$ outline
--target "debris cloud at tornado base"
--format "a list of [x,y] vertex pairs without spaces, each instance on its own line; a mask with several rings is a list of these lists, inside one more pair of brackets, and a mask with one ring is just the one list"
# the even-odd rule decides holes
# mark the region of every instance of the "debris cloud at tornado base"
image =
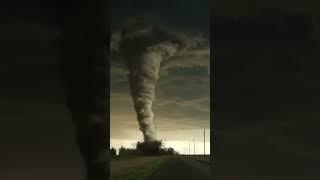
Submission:
[[166,31],[155,25],[147,23],[143,21],[135,21],[128,23],[122,28],[121,32],[115,32],[112,37],[111,44],[111,51],[118,53],[125,58],[129,72],[128,77],[130,90],[140,129],[143,134],[145,142],[152,142],[156,141],[156,128],[154,122],[154,114],[152,110],[152,105],[155,100],[155,89],[157,81],[159,78],[159,73],[161,65],[175,56],[182,56],[191,50],[203,47],[204,45],[204,39],[200,37],[202,36],[188,35],[184,33]]

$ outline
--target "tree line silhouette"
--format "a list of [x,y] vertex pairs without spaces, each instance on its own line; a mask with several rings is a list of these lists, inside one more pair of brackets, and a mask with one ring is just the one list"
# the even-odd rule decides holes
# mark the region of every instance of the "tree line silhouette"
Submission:
[[[152,142],[137,142],[135,148],[126,148],[122,146],[121,147],[119,150],[119,155],[177,155],[178,153],[173,148],[169,147],[170,148],[165,148],[162,142],[163,141],[156,141]],[[116,155],[116,149],[112,147],[110,150],[110,155]]]

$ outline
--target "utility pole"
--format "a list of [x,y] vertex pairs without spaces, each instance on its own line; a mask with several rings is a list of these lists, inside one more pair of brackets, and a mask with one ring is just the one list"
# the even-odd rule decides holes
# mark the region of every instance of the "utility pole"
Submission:
[[194,138],[193,140],[193,155],[196,155],[196,145],[194,143]]
[[190,140],[189,143],[189,156],[191,154],[190,151]]
[[204,130],[204,157],[205,155],[205,128]]

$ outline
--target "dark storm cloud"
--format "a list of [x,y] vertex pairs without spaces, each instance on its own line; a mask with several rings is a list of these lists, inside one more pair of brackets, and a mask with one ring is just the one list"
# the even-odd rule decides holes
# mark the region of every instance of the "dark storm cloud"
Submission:
[[[160,99],[164,98],[182,100],[190,100],[202,98],[206,98],[209,100],[208,96],[209,94],[210,80],[210,76],[208,72],[210,61],[209,57],[210,55],[208,48],[199,53],[198,51],[191,53],[184,57],[175,57],[162,67],[160,73],[160,79],[157,85],[156,90]],[[115,58],[111,60],[111,66],[110,73],[112,81],[111,92],[116,94],[121,93],[128,93],[128,84],[127,76],[128,70],[124,64],[123,60]],[[184,79],[188,76],[188,80]],[[197,91],[193,92],[195,88]]]
[[158,1],[138,0],[122,0],[118,1],[111,1],[111,13],[112,21],[116,24],[124,20],[129,17],[136,16],[142,16],[146,19],[153,21],[166,26],[184,29],[192,29],[196,31],[200,30],[207,34],[208,34],[209,30],[210,13],[209,8],[209,2],[206,0],[197,1],[189,0],[177,0],[173,1],[169,0]]

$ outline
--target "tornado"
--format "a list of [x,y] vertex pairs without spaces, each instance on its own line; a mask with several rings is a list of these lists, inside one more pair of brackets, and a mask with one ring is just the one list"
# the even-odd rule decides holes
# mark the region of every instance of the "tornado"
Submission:
[[165,31],[154,25],[139,21],[130,24],[123,28],[121,35],[121,40],[119,43],[119,50],[125,59],[129,70],[128,78],[130,90],[135,110],[139,124],[139,128],[142,132],[144,137],[144,142],[152,142],[157,141],[156,136],[156,128],[154,122],[154,114],[152,110],[152,106],[155,100],[155,90],[156,84],[159,78],[159,73],[162,62],[166,61],[177,54],[185,52],[189,49],[194,48],[199,45],[201,39],[196,38],[191,40],[189,37],[180,33],[170,33]]

